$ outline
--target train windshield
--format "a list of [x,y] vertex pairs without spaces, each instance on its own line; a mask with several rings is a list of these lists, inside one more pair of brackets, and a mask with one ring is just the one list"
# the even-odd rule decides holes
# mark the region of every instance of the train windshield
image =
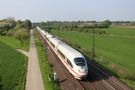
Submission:
[[77,66],[85,66],[85,62],[84,58],[75,58],[74,61]]

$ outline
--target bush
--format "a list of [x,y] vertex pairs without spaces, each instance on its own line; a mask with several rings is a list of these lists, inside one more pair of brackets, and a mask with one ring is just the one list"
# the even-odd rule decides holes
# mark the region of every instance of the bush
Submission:
[[11,31],[10,29],[7,33],[8,36],[13,36],[15,34],[15,30],[13,28]]
[[29,38],[29,34],[27,30],[23,29],[21,30],[19,30],[15,32],[14,37],[19,40],[22,46],[24,45],[24,41],[28,38]]
[[135,74],[133,72],[131,75],[131,73],[127,75],[126,78],[127,79],[135,81]]

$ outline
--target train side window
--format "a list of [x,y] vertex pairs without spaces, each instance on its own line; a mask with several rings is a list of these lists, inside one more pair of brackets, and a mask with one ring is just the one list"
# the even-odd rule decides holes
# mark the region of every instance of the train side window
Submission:
[[53,47],[55,47],[54,44],[53,44],[50,42]]
[[58,52],[64,59],[65,57],[65,56],[62,52],[58,50]]
[[52,45],[54,47],[55,47],[53,43]]
[[70,63],[69,59],[67,59],[67,63],[73,68],[73,66],[71,62]]

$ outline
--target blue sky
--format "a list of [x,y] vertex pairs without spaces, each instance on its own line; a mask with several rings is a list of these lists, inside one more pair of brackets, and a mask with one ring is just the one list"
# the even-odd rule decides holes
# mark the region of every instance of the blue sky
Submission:
[[51,20],[61,20],[69,21],[88,20],[94,20],[101,21],[107,19],[115,21],[116,20],[130,20],[135,21],[135,0],[0,0],[0,19],[6,18],[9,17],[15,17],[16,19],[20,19],[24,20],[25,19],[29,19],[34,22],[46,21]]

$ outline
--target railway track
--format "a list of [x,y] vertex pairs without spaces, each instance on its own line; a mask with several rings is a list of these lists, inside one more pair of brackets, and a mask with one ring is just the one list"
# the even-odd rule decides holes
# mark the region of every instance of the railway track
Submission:
[[128,87],[113,77],[114,76],[110,77],[105,71],[104,73],[101,69],[100,70],[98,65],[90,62],[88,62],[89,68],[88,78],[85,80],[80,81],[80,80],[75,79],[69,72],[59,59],[59,58],[56,54],[52,48],[46,40],[45,38],[44,38],[39,34],[41,42],[42,42],[42,46],[43,46],[47,54],[47,57],[49,62],[52,66],[53,70],[57,73],[59,80],[59,82],[61,90],[131,90]]
[[94,71],[92,72],[94,72],[103,80],[109,85],[111,85],[114,89],[115,90],[132,90],[130,88],[121,82],[113,76],[108,74],[107,72],[103,72],[106,70],[102,70],[98,67],[101,67],[96,63],[88,62],[89,67]]

